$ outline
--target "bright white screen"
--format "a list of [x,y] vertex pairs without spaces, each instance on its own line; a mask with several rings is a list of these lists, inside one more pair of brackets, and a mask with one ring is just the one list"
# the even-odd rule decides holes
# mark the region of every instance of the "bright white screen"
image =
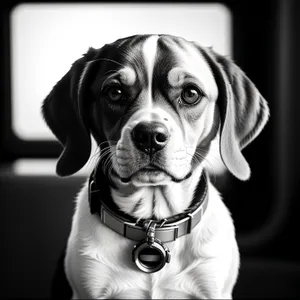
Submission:
[[221,4],[161,4],[157,3],[151,4],[118,3],[112,4],[103,3],[93,4],[60,4],[21,4],[14,9],[11,14],[11,45],[12,53],[11,57],[12,69],[12,112],[13,130],[18,137],[25,140],[54,139],[53,135],[45,124],[41,116],[40,109],[43,100],[55,84],[69,69],[72,63],[88,50],[90,46],[98,48],[119,38],[136,34],[159,33],[165,33],[183,37],[187,39],[196,41],[205,46],[212,46],[219,54],[231,55],[231,15],[229,10]]

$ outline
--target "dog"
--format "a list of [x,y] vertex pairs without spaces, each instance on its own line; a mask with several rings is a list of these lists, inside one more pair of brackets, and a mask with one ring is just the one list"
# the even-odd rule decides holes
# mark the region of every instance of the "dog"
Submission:
[[57,162],[56,172],[60,176],[68,176],[75,173],[83,167],[90,158],[92,136],[101,150],[95,169],[77,196],[76,205],[64,263],[67,278],[73,293],[73,299],[82,298],[161,298],[230,299],[238,276],[240,261],[232,218],[219,193],[210,180],[208,171],[214,171],[213,157],[218,153],[224,166],[238,179],[244,181],[250,177],[250,167],[240,151],[256,138],[267,122],[269,115],[268,105],[255,86],[239,67],[230,59],[218,54],[211,48],[206,48],[183,38],[163,35],[137,35],[120,39],[99,49],[92,48],[74,63],[69,71],[54,87],[43,103],[42,110],[45,121],[63,146],[63,151]]

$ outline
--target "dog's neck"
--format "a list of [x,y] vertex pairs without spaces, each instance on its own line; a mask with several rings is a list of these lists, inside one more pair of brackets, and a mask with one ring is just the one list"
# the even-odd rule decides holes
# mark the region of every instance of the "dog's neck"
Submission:
[[137,187],[129,183],[124,184],[116,178],[111,178],[116,187],[111,187],[111,194],[113,200],[120,210],[138,219],[142,218],[163,219],[182,212],[189,207],[193,198],[194,192],[201,176],[202,171],[202,167],[198,166],[193,172],[191,177],[179,183],[171,182],[167,185],[153,186]]

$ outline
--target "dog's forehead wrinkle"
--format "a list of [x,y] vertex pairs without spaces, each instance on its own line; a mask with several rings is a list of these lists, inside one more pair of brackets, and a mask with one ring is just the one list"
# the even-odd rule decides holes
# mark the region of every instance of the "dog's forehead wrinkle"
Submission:
[[168,84],[175,88],[183,87],[184,83],[195,83],[202,89],[206,89],[201,81],[201,76],[195,76],[194,74],[190,73],[188,69],[181,67],[175,67],[169,71],[167,75]]
[[121,39],[120,43],[118,39],[115,43],[104,46],[101,50],[98,59],[103,61],[104,69],[110,70],[114,70],[118,71],[119,69],[124,68],[130,67],[138,76],[144,72],[143,65],[144,65],[143,58],[141,54],[141,43],[137,43],[131,46],[131,38]]
[[[151,55],[153,52],[153,37],[151,36],[141,35],[143,36],[134,36],[132,40],[130,39],[121,43],[122,46],[118,45],[113,46],[117,49],[111,53],[117,53],[116,57],[112,57],[111,60],[119,60],[115,62],[124,68],[124,69],[129,68],[134,72],[136,80],[137,78],[142,85],[143,82],[145,86],[141,86],[144,88],[147,84],[149,73],[148,75],[149,66],[151,70]],[[133,78],[133,74],[131,74],[129,78]],[[156,38],[154,36],[154,41]]]
[[123,55],[124,59],[125,61],[126,59],[127,64],[131,66],[131,68],[135,70],[136,73],[142,75],[144,72],[144,60],[142,55],[141,54],[141,46],[136,46],[135,48],[131,49],[122,49],[121,55]]

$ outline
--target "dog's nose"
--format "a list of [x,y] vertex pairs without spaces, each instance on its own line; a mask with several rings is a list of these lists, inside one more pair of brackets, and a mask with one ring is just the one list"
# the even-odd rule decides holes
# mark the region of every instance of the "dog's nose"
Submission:
[[166,127],[162,124],[158,122],[142,122],[137,124],[132,131],[132,138],[137,148],[142,151],[148,154],[152,154],[164,148],[168,141],[169,137],[169,133]]

